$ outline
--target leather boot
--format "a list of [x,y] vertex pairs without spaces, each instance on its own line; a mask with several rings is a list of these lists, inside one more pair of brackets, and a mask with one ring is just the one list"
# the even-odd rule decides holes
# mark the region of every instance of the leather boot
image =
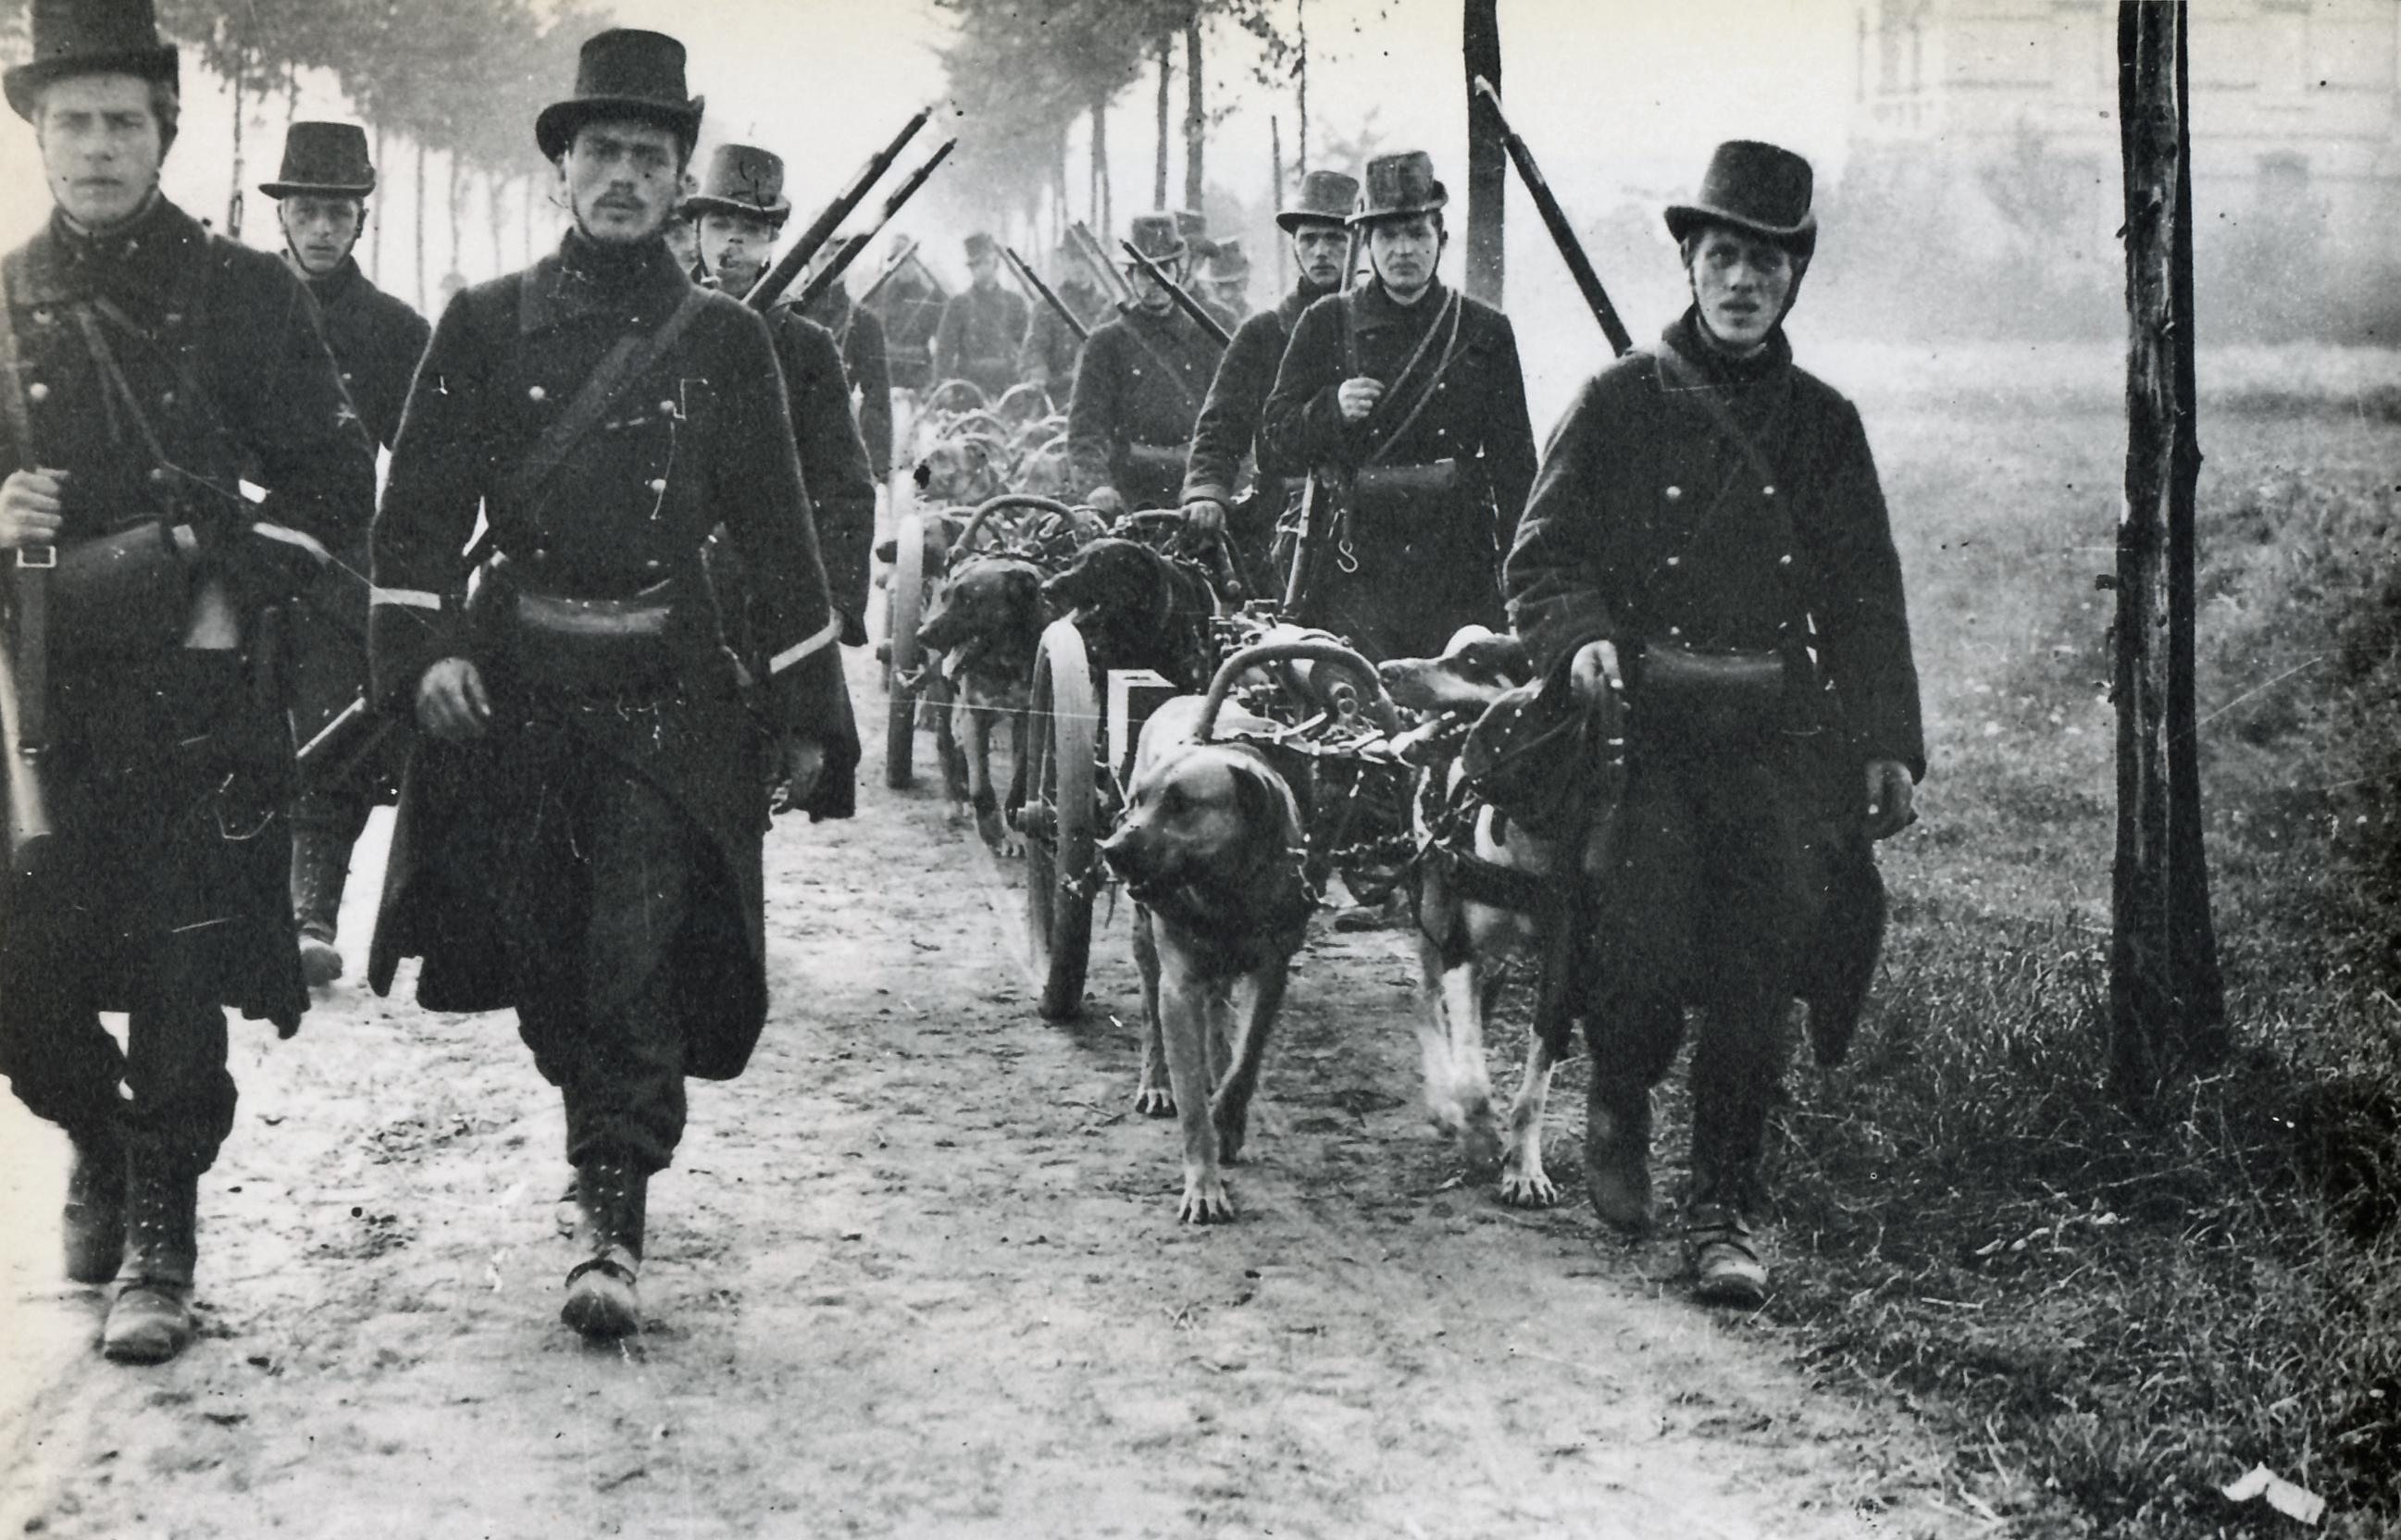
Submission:
[[103,1332],[104,1355],[116,1361],[148,1364],[166,1362],[182,1353],[194,1336],[195,1320],[191,1305],[197,1255],[197,1176],[172,1173],[137,1152],[129,1157],[126,1195],[125,1237],[115,1298]]
[[1652,1128],[1650,1092],[1641,1080],[1595,1072],[1588,1092],[1585,1158],[1587,1190],[1597,1214],[1606,1222],[1637,1234],[1649,1229],[1653,1217],[1649,1157]]
[[299,925],[301,962],[305,980],[312,988],[330,985],[343,971],[343,960],[336,945],[337,918],[349,870],[350,847],[337,830],[303,826],[295,831],[292,874],[292,895],[295,918]]
[[73,1158],[62,1213],[64,1272],[70,1282],[85,1285],[103,1285],[116,1278],[122,1258],[126,1233],[127,1158],[123,1146],[111,1132],[72,1134]]
[[1720,1131],[1704,1131],[1696,1122],[1692,1189],[1684,1221],[1684,1256],[1694,1275],[1694,1296],[1705,1302],[1746,1309],[1759,1308],[1765,1300],[1769,1275],[1755,1218],[1760,1210],[1757,1141],[1727,1140]]
[[588,1340],[611,1340],[638,1332],[640,1321],[636,1284],[643,1243],[647,1175],[617,1158],[600,1158],[580,1162],[576,1169],[576,1194],[581,1216],[577,1243],[588,1255],[569,1272],[562,1319]]

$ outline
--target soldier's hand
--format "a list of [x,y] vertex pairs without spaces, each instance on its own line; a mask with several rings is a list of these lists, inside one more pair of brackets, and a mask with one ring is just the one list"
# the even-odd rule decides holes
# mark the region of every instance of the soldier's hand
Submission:
[[1338,402],[1344,420],[1349,423],[1356,423],[1365,419],[1374,409],[1384,392],[1385,387],[1382,382],[1368,377],[1356,377],[1341,382],[1338,389]]
[[1618,655],[1612,642],[1604,639],[1586,643],[1577,651],[1571,663],[1570,677],[1571,689],[1577,699],[1588,704],[1598,700],[1604,689],[1623,691],[1623,681]]
[[1871,841],[1882,840],[1899,832],[1917,818],[1914,804],[1914,783],[1907,766],[1894,760],[1874,760],[1866,764],[1867,832]]
[[0,485],[0,550],[53,544],[62,527],[62,507],[60,500],[65,472],[44,469],[12,471]]
[[1227,510],[1223,502],[1209,497],[1188,501],[1183,507],[1184,529],[1191,534],[1213,537],[1222,535],[1226,527]]
[[823,775],[826,758],[824,746],[818,739],[788,733],[779,736],[775,742],[770,774],[774,788],[770,807],[775,814],[789,813],[803,806],[814,793]]
[[432,665],[420,679],[415,695],[415,710],[419,724],[438,740],[456,741],[481,736],[493,714],[489,698],[477,668],[471,660],[449,656]]

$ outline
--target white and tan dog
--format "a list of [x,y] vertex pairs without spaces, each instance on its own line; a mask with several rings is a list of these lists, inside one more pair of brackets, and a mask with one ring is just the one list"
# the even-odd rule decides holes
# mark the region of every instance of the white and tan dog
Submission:
[[[1302,878],[1302,816],[1293,790],[1259,751],[1240,745],[1193,742],[1202,701],[1187,695],[1161,705],[1141,729],[1126,808],[1100,852],[1135,903],[1134,946],[1144,985],[1145,1054],[1140,1102],[1146,1110],[1166,1110],[1158,1082],[1161,1063],[1183,1134],[1183,1186],[1178,1218],[1195,1224],[1229,1220],[1235,1213],[1220,1168],[1240,1160],[1263,1056],[1314,901]],[[1261,725],[1229,708],[1218,720],[1227,726]]]
[[[1477,884],[1450,860],[1429,855],[1414,870],[1421,1007],[1419,1024],[1428,1111],[1437,1127],[1461,1139],[1472,1170],[1499,1166],[1501,1197],[1513,1206],[1547,1207],[1559,1197],[1544,1168],[1541,1128],[1558,1050],[1534,1031],[1503,1134],[1494,1112],[1483,1027],[1499,965],[1509,957],[1539,958],[1543,942],[1534,909],[1473,896],[1501,886],[1495,879]],[[1533,836],[1522,825],[1468,796],[1463,803],[1457,752],[1461,733],[1502,694],[1530,680],[1530,667],[1519,641],[1474,625],[1457,633],[1438,658],[1387,660],[1378,668],[1394,704],[1432,717],[1407,753],[1427,779],[1413,805],[1420,846],[1434,834],[1428,808],[1454,808],[1463,827],[1442,832],[1474,861],[1530,881],[1509,881],[1516,888],[1575,878],[1582,851]]]

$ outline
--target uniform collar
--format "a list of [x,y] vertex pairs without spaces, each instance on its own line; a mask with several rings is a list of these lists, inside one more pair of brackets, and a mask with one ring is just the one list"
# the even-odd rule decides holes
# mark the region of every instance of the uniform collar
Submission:
[[1278,312],[1288,329],[1297,323],[1302,312],[1318,300],[1335,292],[1333,288],[1322,288],[1310,284],[1305,280],[1298,282],[1278,306]]
[[1405,307],[1393,300],[1379,279],[1358,288],[1356,327],[1362,333],[1384,327],[1400,327],[1418,331],[1432,323],[1432,319],[1441,313],[1447,292],[1437,277],[1415,304]]
[[101,295],[151,296],[164,291],[188,254],[205,244],[207,231],[195,220],[156,190],[145,207],[126,223],[100,232],[86,230],[54,207],[50,221],[28,246],[22,301],[32,303],[61,303]]
[[1781,323],[1771,331],[1763,347],[1749,357],[1736,358],[1714,348],[1703,335],[1696,307],[1691,307],[1663,332],[1663,341],[1694,365],[1713,384],[1737,391],[1781,374],[1791,367],[1792,349]]
[[367,282],[353,256],[346,254],[335,269],[322,275],[311,274],[294,267],[321,307],[336,305]]
[[565,234],[558,253],[542,259],[528,276],[524,330],[534,331],[594,316],[611,317],[630,327],[647,329],[664,321],[693,285],[661,236],[624,246],[597,242],[571,227]]

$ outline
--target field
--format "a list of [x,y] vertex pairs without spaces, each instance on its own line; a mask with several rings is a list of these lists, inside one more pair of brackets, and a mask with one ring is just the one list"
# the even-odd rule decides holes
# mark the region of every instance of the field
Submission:
[[2215,1491],[2257,1463],[2328,1498],[2326,1533],[2366,1536],[2401,1524],[2390,1475],[2401,1458],[2401,1257],[2393,1226],[2401,1166],[2394,819],[2401,780],[2401,363],[2389,353],[2281,351],[2203,355],[2200,725],[2215,907],[2239,1051],[2232,1067],[2146,1120],[2103,1095],[2114,718],[2106,697],[2110,599],[2092,581],[2111,570],[2123,447],[2115,350],[1989,350],[1950,358],[1831,351],[1817,362],[1862,404],[1904,554],[1933,749],[1920,826],[1885,848],[1897,920],[1876,1005],[1848,1066],[1797,1075],[1777,1180],[1786,1268],[1770,1313],[1801,1329],[1807,1357],[1831,1375],[1886,1389],[1947,1421],[1980,1501],[2022,1533],[2265,1534],[2290,1522]]

